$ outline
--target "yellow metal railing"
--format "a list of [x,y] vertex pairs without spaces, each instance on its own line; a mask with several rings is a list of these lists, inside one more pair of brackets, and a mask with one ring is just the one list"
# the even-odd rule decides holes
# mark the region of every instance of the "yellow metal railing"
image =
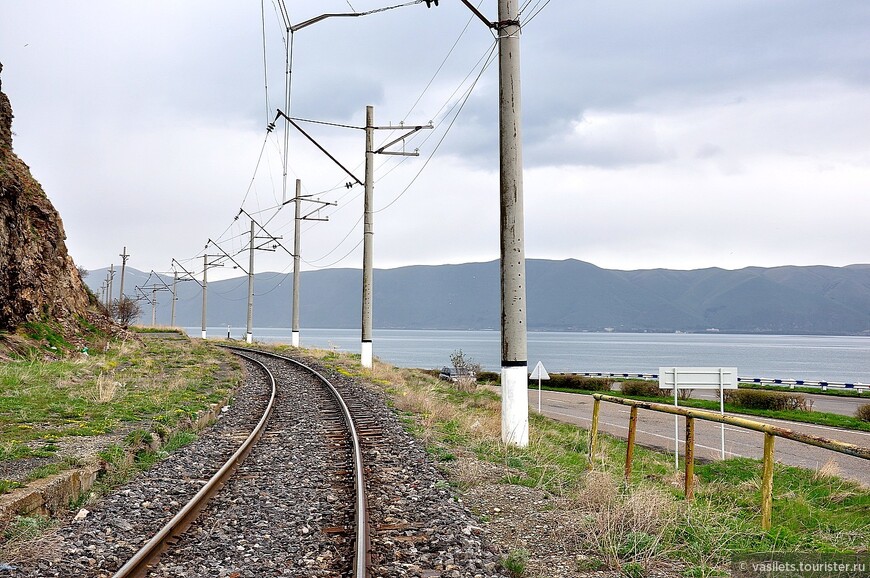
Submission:
[[601,401],[630,406],[628,441],[624,474],[627,481],[630,475],[635,439],[638,409],[644,409],[686,417],[685,480],[684,490],[687,501],[693,499],[694,455],[694,420],[698,419],[727,424],[764,433],[764,448],[762,474],[762,528],[768,530],[771,525],[774,451],[774,439],[779,437],[870,460],[870,448],[826,438],[801,433],[788,429],[734,416],[709,411],[634,400],[594,393],[592,424],[590,429],[589,460],[592,465],[597,444],[599,414]]

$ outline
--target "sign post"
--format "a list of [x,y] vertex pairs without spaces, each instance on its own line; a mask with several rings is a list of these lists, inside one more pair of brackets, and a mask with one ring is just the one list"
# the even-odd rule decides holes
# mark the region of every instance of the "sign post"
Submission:
[[549,380],[550,378],[543,365],[542,362],[539,361],[534,368],[530,376],[531,379],[538,379],[538,409],[539,415],[542,411],[541,394],[541,380]]
[[[711,389],[719,391],[720,405],[720,413],[724,416],[724,389],[738,389],[737,367],[688,367],[684,368],[674,367],[669,368],[661,367],[659,371],[659,389],[673,389],[674,395],[674,405],[678,407],[678,389]],[[678,455],[679,431],[678,419],[675,415],[675,468],[679,469]],[[721,426],[721,458],[725,459],[725,425],[724,422]]]

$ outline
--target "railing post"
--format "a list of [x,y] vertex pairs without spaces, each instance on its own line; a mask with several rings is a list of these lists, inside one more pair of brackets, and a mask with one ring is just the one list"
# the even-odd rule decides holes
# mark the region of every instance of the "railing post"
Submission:
[[763,469],[761,489],[762,495],[762,530],[769,530],[771,526],[772,503],[773,481],[774,449],[775,435],[771,433],[765,433],[764,446]]
[[694,487],[693,481],[694,477],[694,426],[695,418],[686,416],[686,435],[685,440],[686,444],[685,451],[685,499],[690,502],[693,499]]
[[592,421],[590,432],[590,436],[588,452],[588,457],[589,461],[588,465],[590,470],[592,467],[597,443],[598,425],[600,406],[600,399],[594,399]]
[[633,454],[636,434],[637,418],[638,411],[636,406],[632,406],[630,410],[630,417],[628,435],[628,440],[626,453],[625,470],[624,475],[626,482],[628,482],[631,474]]

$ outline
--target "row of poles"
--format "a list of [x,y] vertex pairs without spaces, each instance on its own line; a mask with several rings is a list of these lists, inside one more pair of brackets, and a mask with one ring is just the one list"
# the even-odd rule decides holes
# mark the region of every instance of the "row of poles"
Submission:
[[[522,158],[520,108],[520,26],[518,0],[498,0],[498,21],[491,22],[467,0],[461,0],[475,15],[498,35],[499,60],[500,214],[501,363],[502,405],[502,441],[524,448],[528,443],[526,300]],[[380,129],[397,130],[397,126],[377,127],[374,123],[374,109],[370,105],[366,109],[365,175],[363,180],[358,179],[306,133],[286,114],[278,110],[278,115],[301,132],[365,189],[364,206],[363,274],[361,325],[361,364],[370,369],[373,363],[372,309],[373,289],[373,236],[374,154],[385,154],[416,156],[417,152],[409,153],[385,150],[414,132],[431,126],[406,127],[412,131],[375,151],[374,132]],[[204,252],[202,282],[173,258],[172,263],[180,267],[189,279],[196,281],[202,287],[202,313],[201,336],[206,339],[208,268],[225,265],[227,258],[248,274],[248,290],[246,342],[253,342],[253,308],[254,250],[275,250],[281,244],[251,217],[248,267],[247,271],[210,239]],[[296,197],[291,202],[295,202],[295,230],[293,251],[286,250],[293,258],[292,345],[299,347],[300,241],[301,203],[305,200],[301,195],[301,182],[296,180]],[[173,324],[178,275],[176,271],[172,287],[152,287],[152,317],[156,317],[156,293],[160,290],[172,290]],[[335,15],[324,15],[287,29],[291,32]],[[215,247],[222,254],[208,254],[209,245]],[[267,236],[257,238],[257,228]],[[257,247],[257,239],[266,241]]]

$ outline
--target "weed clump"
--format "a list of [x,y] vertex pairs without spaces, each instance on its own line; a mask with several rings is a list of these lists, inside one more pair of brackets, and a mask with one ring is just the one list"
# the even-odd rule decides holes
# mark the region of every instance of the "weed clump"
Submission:
[[859,406],[856,412],[856,418],[862,421],[870,422],[870,404],[865,404],[860,406]]

